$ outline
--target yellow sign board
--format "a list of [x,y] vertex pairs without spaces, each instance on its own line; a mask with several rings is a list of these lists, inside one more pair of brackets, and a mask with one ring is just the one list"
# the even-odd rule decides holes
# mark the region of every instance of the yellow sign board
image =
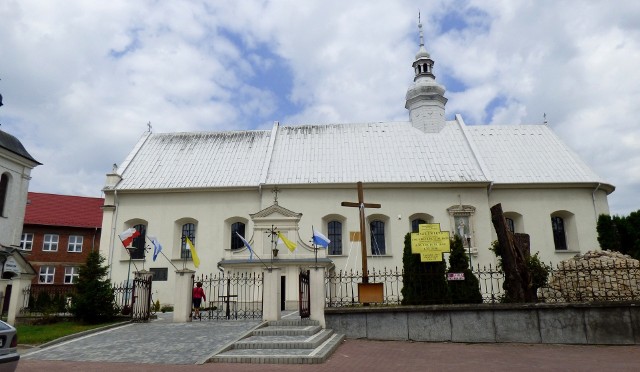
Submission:
[[411,251],[415,254],[420,254],[421,258],[421,262],[435,262],[442,261],[443,258],[442,253],[450,252],[450,240],[448,231],[440,231],[440,224],[420,224],[418,233],[411,233]]

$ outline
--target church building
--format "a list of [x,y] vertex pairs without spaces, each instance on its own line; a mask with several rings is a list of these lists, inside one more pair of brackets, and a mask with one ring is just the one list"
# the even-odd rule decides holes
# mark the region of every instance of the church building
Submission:
[[[195,269],[197,275],[224,272],[259,272],[266,267],[280,267],[287,308],[295,308],[298,298],[298,271],[319,263],[330,271],[361,270],[360,239],[366,239],[369,269],[401,268],[405,234],[417,230],[420,223],[439,223],[441,230],[462,236],[474,266],[496,264],[495,255],[488,249],[496,238],[489,209],[500,202],[511,231],[529,234],[532,254],[538,251],[543,262],[557,262],[598,247],[596,224],[599,215],[609,213],[607,197],[615,188],[597,175],[545,125],[466,125],[460,114],[450,121],[445,120],[445,88],[436,81],[433,60],[425,48],[420,24],[420,45],[413,64],[415,76],[407,91],[405,104],[409,121],[292,125],[274,124],[270,130],[173,133],[145,133],[123,162],[108,175],[104,189],[105,201],[100,250],[110,266],[111,281],[126,281],[131,271],[145,269],[154,272],[153,296],[163,304],[173,304],[175,269]],[[344,207],[341,202],[358,202],[357,182],[363,182],[364,202],[380,204],[380,208],[365,208],[365,235],[360,234],[359,208]],[[118,234],[133,226],[140,234],[128,250],[123,247]],[[326,250],[312,245],[313,230],[323,233],[331,242]],[[151,237],[164,247],[154,261]],[[195,268],[188,242],[192,242],[201,263]],[[290,247],[284,244],[274,232],[280,232]],[[239,237],[245,238],[251,249]]]

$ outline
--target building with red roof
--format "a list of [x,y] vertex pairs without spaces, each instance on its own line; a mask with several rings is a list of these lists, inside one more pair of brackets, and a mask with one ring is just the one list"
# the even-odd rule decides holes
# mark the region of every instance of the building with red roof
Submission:
[[89,252],[99,249],[104,199],[100,198],[29,192],[26,209],[20,246],[27,259],[35,269],[38,275],[32,282],[42,284],[71,284],[76,283],[80,266],[85,263]]

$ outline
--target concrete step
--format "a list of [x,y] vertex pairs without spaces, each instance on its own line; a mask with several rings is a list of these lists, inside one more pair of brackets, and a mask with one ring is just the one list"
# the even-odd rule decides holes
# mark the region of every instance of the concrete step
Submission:
[[280,348],[276,349],[272,348],[252,348],[242,349],[234,348],[220,353],[210,358],[207,362],[218,363],[250,363],[289,364],[314,364],[323,363],[331,355],[344,339],[344,335],[336,334],[331,331],[330,336],[315,348]]
[[261,335],[254,335],[241,340],[234,344],[234,349],[313,349],[317,347],[330,337],[334,331],[325,329],[310,336],[304,335],[285,335],[275,336],[271,335],[267,336]]
[[321,331],[322,327],[318,325],[269,325],[268,326],[254,330],[253,333],[254,336],[310,336],[315,334]]

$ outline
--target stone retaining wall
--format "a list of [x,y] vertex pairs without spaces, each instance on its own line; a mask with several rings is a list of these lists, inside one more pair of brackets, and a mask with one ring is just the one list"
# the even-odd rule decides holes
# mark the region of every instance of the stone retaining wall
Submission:
[[594,305],[590,304],[515,304],[493,305],[456,305],[355,308],[325,308],[326,327],[343,334],[348,338],[360,338],[378,340],[405,340],[435,342],[485,342],[494,343],[498,342],[577,344],[640,344],[640,303]]

